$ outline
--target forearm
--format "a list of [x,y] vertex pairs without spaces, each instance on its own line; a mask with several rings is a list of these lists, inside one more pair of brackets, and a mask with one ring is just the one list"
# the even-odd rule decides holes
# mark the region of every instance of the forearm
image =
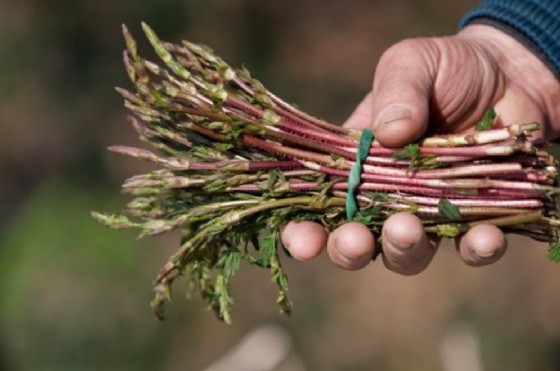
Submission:
[[461,22],[461,28],[474,23],[489,23],[510,34],[541,57],[547,66],[552,69],[554,74],[558,77],[560,76],[560,0],[485,0],[477,7],[467,13]]
[[[557,103],[560,96],[560,0],[541,1],[537,0],[486,0],[466,15],[461,22],[462,33],[472,33],[468,30],[480,28],[473,36],[489,40],[501,54],[501,64],[520,84],[529,85],[529,90],[542,107],[545,113],[547,130],[546,135],[554,139],[560,136],[560,108]],[[483,25],[488,26],[501,30],[503,34],[492,32],[485,34]]]

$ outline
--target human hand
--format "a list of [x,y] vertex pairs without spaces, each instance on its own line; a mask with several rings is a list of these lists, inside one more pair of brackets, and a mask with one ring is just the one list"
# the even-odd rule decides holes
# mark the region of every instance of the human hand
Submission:
[[[388,147],[399,147],[415,141],[427,133],[451,133],[471,130],[489,106],[493,106],[498,114],[498,125],[502,125],[536,121],[544,124],[543,135],[554,138],[560,134],[560,108],[557,104],[560,93],[560,85],[551,71],[530,51],[513,38],[493,27],[482,25],[470,25],[455,36],[406,40],[393,46],[384,53],[378,64],[372,89],[344,125],[358,129],[371,128],[379,142]],[[323,226],[305,221],[289,223],[282,232],[282,243],[296,260],[308,260],[317,256],[326,248],[331,260],[340,267],[352,270],[363,268],[372,260],[375,238],[363,224],[351,222],[338,228],[328,235]],[[386,267],[395,272],[406,275],[417,274],[427,267],[437,249],[439,238],[425,234],[420,220],[411,213],[397,213],[385,221],[382,229],[383,261]],[[496,262],[504,253],[508,244],[504,234],[494,225],[478,225],[457,239],[456,248],[460,257],[469,265],[480,266]]]

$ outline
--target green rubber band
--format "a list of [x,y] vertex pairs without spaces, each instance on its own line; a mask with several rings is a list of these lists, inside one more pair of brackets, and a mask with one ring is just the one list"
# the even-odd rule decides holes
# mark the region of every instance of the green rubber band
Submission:
[[362,164],[368,156],[371,145],[374,138],[373,134],[369,129],[364,129],[361,134],[358,149],[356,155],[356,160],[350,171],[347,183],[346,213],[347,219],[352,220],[358,210],[358,204],[355,195],[355,190],[360,183],[361,179]]

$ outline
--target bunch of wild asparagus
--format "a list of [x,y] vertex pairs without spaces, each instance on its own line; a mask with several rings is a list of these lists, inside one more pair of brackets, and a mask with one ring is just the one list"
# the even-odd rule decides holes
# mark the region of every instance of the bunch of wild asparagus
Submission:
[[466,134],[429,137],[400,149],[385,148],[375,141],[364,141],[362,132],[333,125],[304,113],[270,92],[246,70],[232,68],[206,47],[185,41],[177,45],[161,41],[151,28],[144,23],[142,28],[160,60],[160,64],[142,58],[129,31],[123,27],[127,47],[123,55],[124,64],[135,89],[130,91],[117,87],[132,115],[131,122],[141,139],[153,147],[154,151],[122,146],[109,147],[111,151],[156,163],[160,168],[147,174],[134,176],[124,182],[123,191],[134,197],[121,215],[93,213],[95,218],[111,228],[137,228],[144,237],[179,229],[182,236],[181,246],[160,271],[155,280],[155,297],[151,305],[160,319],[173,282],[182,275],[187,278],[191,290],[198,291],[223,320],[230,322],[230,280],[242,262],[269,269],[279,290],[278,304],[288,314],[292,306],[286,296],[287,280],[280,263],[277,246],[278,230],[289,220],[314,220],[330,230],[350,219],[360,221],[378,234],[385,219],[397,211],[409,211],[419,216],[424,223],[426,232],[452,238],[481,223],[495,224],[505,232],[524,235],[549,244],[549,257],[560,260],[559,222],[555,198],[559,191],[556,187],[556,162],[546,151],[546,142],[531,135],[540,129],[538,123],[530,123],[493,129],[494,113],[490,109],[474,131]]

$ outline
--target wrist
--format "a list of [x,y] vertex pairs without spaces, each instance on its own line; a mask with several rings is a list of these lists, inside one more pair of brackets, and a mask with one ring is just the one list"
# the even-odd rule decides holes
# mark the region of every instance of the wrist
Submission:
[[495,27],[482,24],[474,24],[466,27],[459,32],[458,36],[476,43],[486,50],[494,59],[505,76],[507,83],[516,85],[525,92],[540,107],[544,120],[544,135],[549,138],[555,138],[560,136],[560,107],[558,103],[560,98],[560,82],[555,76],[553,72],[535,53],[520,41],[509,34]]

